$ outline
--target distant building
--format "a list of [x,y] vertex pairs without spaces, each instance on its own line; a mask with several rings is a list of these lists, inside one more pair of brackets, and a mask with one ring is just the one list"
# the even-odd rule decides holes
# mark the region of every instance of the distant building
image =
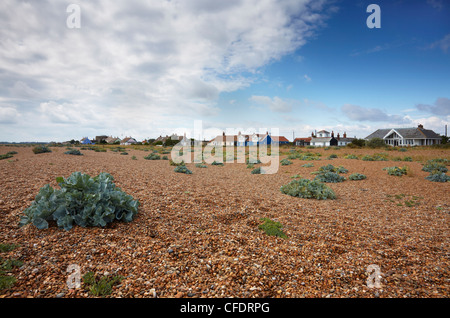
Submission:
[[424,129],[423,125],[419,124],[417,128],[395,128],[379,129],[374,132],[365,138],[365,140],[369,140],[373,138],[380,138],[384,140],[387,145],[394,146],[420,146],[440,144],[441,142],[441,137],[432,130]]
[[134,138],[130,137],[126,137],[119,143],[122,145],[132,145],[137,143],[137,142]]
[[311,137],[307,137],[309,138],[295,138],[294,141],[294,145],[299,146],[306,146],[310,145],[311,139]]
[[80,142],[82,144],[93,144],[93,142],[87,137],[85,137],[81,139]]

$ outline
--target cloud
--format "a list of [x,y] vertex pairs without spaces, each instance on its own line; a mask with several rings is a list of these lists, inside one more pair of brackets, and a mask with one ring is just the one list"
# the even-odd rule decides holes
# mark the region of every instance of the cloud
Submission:
[[288,101],[283,99],[276,96],[273,98],[271,98],[267,96],[251,96],[250,100],[263,105],[267,106],[271,111],[276,112],[290,112],[292,111],[293,103],[292,101]]
[[429,47],[431,49],[438,47],[445,53],[448,53],[450,48],[450,34],[448,34],[441,39],[431,44]]
[[431,5],[434,8],[440,10],[444,8],[443,2],[440,0],[427,0],[427,4]]
[[416,107],[419,110],[428,112],[436,115],[443,116],[449,116],[450,114],[450,99],[442,97],[437,99],[433,105],[425,104],[417,104]]
[[357,105],[346,104],[341,107],[342,112],[351,120],[358,121],[381,122],[385,122],[401,124],[406,124],[410,122],[410,121],[407,117],[403,117],[399,115],[389,115],[379,109],[375,108],[364,108]]
[[15,107],[6,105],[0,105],[0,123],[3,124],[11,124],[15,123],[19,120],[20,116],[19,112],[17,111]]
[[311,78],[306,74],[305,73],[304,78],[307,82],[310,82],[311,80]]
[[[111,126],[121,118],[113,118],[108,110],[114,109],[121,113],[140,111],[143,117],[148,118],[154,113],[174,116],[184,111],[179,120],[186,120],[186,110],[192,110],[192,116],[204,115],[213,116],[218,114],[217,102],[221,93],[235,91],[249,86],[260,76],[259,69],[292,53],[305,44],[326,19],[326,1],[300,0],[240,0],[218,1],[200,0],[144,1],[132,0],[113,1],[100,0],[80,2],[81,16],[81,29],[70,29],[66,26],[67,4],[57,0],[38,2],[3,0],[0,19],[0,95],[15,107],[17,98],[34,104],[28,111],[41,115],[45,113],[49,121],[70,126],[75,124],[73,118],[64,113],[63,109],[87,105],[101,122]],[[275,111],[287,111],[290,107],[275,98],[272,102]],[[148,125],[142,125],[142,135],[148,136]],[[56,106],[52,113],[49,106]]]

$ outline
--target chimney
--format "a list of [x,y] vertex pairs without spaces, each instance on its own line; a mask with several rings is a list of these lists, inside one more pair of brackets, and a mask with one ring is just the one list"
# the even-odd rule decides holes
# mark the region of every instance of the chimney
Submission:
[[334,131],[332,131],[331,136],[333,139],[334,137]]
[[340,138],[340,134],[338,132],[337,137],[338,141]]
[[422,124],[419,124],[418,127],[419,129],[423,129],[424,128]]
[[225,132],[223,132],[223,136],[225,136]]
[[344,132],[343,137],[344,138],[348,138],[346,136],[346,132]]

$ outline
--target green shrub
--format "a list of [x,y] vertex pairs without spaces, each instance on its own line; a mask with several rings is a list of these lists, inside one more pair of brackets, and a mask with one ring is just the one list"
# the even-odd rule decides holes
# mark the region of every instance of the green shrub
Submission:
[[450,176],[447,175],[443,172],[439,172],[435,173],[430,173],[430,175],[424,178],[426,179],[433,182],[450,182]]
[[174,162],[173,160],[169,160],[169,164],[172,166],[184,166],[185,164],[184,160],[183,160],[179,163]]
[[162,156],[162,160],[169,160],[167,155],[163,155],[165,156]]
[[[8,275],[8,272],[12,270],[15,267],[20,267],[24,264],[21,261],[13,259],[5,259],[5,260],[0,257],[0,290],[7,289],[11,288],[17,280],[15,277]],[[13,250],[18,246],[14,244],[5,244],[1,243],[0,246],[0,252],[8,252]]]
[[37,146],[32,149],[32,150],[34,154],[38,154],[43,153],[52,152],[48,147],[44,146]]
[[128,152],[121,152],[120,155],[128,155]]
[[293,163],[289,160],[287,159],[283,159],[280,161],[281,165],[285,166],[283,165],[290,165]]
[[345,179],[345,177],[341,176],[337,173],[328,171],[329,172],[320,173],[313,179],[321,182],[330,183],[334,183],[343,182]]
[[314,164],[310,163],[308,163],[301,166],[302,167],[309,168],[310,167],[314,167]]
[[280,237],[285,239],[289,237],[281,230],[283,227],[281,223],[271,220],[267,218],[263,218],[260,220],[265,222],[262,224],[260,224],[258,228],[266,233],[267,235]]
[[70,231],[74,223],[82,227],[99,226],[103,227],[115,220],[127,222],[131,222],[138,211],[139,201],[135,200],[129,195],[125,193],[113,183],[113,178],[110,174],[103,172],[93,178],[86,174],[79,172],[74,172],[67,178],[59,177],[56,179],[61,189],[54,189],[48,184],[41,188],[31,206],[24,210],[24,214],[19,223],[19,227],[31,223],[39,229],[44,229],[48,228],[48,221],[55,220],[59,228],[60,227]]
[[437,162],[429,161],[423,166],[422,170],[433,174],[440,173],[444,173],[448,171],[448,170],[445,164]]
[[254,164],[253,163],[249,163],[248,165],[247,163],[247,168],[249,169],[253,169],[254,168]]
[[349,176],[349,180],[361,180],[366,179],[366,176],[362,174],[356,173],[354,173]]
[[405,167],[401,168],[396,166],[394,167],[387,167],[382,169],[385,170],[386,170],[389,175],[399,176],[406,175],[407,173],[407,167]]
[[12,155],[7,153],[7,154],[0,155],[0,160],[11,158],[14,156]]
[[261,167],[260,167],[253,169],[251,172],[251,174],[261,174],[262,172],[262,171]]
[[224,163],[220,162],[217,162],[215,161],[211,163],[211,165],[222,166],[224,166]]
[[64,153],[64,154],[75,155],[84,155],[77,149],[71,149],[65,152]]
[[283,194],[285,194],[296,197],[305,198],[313,198],[321,200],[328,199],[335,199],[336,196],[333,190],[321,182],[314,180],[310,180],[301,178],[292,180],[289,184],[283,185],[280,189]]
[[247,159],[247,164],[259,164],[261,163],[260,159],[249,158],[251,159]]
[[351,154],[348,155],[343,157],[346,159],[357,159],[359,158],[355,155]]
[[376,137],[371,139],[366,142],[366,146],[370,147],[371,148],[381,148],[386,146],[386,145],[385,141],[381,138]]
[[161,158],[162,157],[158,154],[156,153],[152,153],[144,157],[144,159],[149,160],[160,160]]
[[328,165],[320,167],[318,172],[321,173],[330,172],[343,173],[347,173],[348,171],[347,169],[341,166],[337,167],[332,166],[334,165],[329,164]]
[[179,165],[181,166],[177,166],[174,170],[175,172],[188,174],[192,174],[192,170],[191,172],[185,165]]
[[119,283],[125,278],[119,275],[111,276],[104,276],[104,275],[100,277],[96,276],[93,272],[87,272],[83,277],[83,282],[89,290],[90,293],[94,296],[102,296],[111,295],[114,285]]
[[399,148],[398,151],[402,152],[406,152],[408,150],[405,148]]
[[207,168],[207,165],[201,163],[197,163],[195,166],[198,168]]
[[330,159],[338,158],[339,157],[335,154],[332,154],[327,158]]

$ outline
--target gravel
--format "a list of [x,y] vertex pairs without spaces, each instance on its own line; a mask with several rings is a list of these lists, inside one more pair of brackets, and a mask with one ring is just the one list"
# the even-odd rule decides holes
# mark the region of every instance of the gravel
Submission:
[[[0,147],[0,154],[13,150],[18,152],[12,159],[0,161],[0,243],[18,244],[17,249],[1,253],[1,257],[21,260],[24,265],[9,272],[18,279],[12,288],[0,290],[0,298],[82,298],[93,297],[83,282],[80,288],[70,289],[67,284],[69,264],[80,265],[81,275],[91,271],[99,275],[106,273],[125,277],[108,297],[136,298],[222,298],[226,297],[251,298],[294,298],[409,297],[433,298],[449,296],[449,253],[450,183],[438,183],[424,180],[428,173],[421,171],[422,163],[431,158],[450,158],[450,150],[432,149],[410,149],[407,153],[385,152],[391,155],[412,157],[414,162],[368,161],[342,158],[347,154],[374,154],[381,150],[342,149],[333,151],[339,158],[330,160],[325,149],[309,150],[323,154],[320,161],[302,161],[294,158],[291,165],[280,166],[278,173],[272,175],[254,174],[243,164],[208,165],[208,169],[197,168],[194,163],[186,164],[192,175],[178,173],[164,160],[143,160],[148,152],[131,148],[126,150],[131,156],[121,156],[117,153],[82,150],[83,156],[69,156],[64,154],[65,149],[54,147],[51,153],[33,154],[30,147]],[[113,175],[116,185],[142,203],[137,216],[132,223],[113,222],[105,228],[74,228],[68,232],[53,225],[44,231],[29,225],[19,228],[18,223],[23,210],[30,205],[40,188],[48,183],[57,188],[55,177],[67,177],[75,170],[94,176],[103,171]],[[337,198],[333,200],[300,199],[282,194],[279,189],[297,174],[309,179],[315,177],[310,173],[329,163],[347,168],[346,179],[352,173],[363,173],[368,179],[327,185],[335,191]],[[263,217],[282,223],[287,239],[267,235],[258,229]],[[411,174],[401,177],[391,176],[381,169],[393,165],[410,167]],[[380,288],[369,288],[366,280],[374,277],[367,269],[369,265],[378,265]],[[309,162],[314,164],[313,168],[300,167]]]

